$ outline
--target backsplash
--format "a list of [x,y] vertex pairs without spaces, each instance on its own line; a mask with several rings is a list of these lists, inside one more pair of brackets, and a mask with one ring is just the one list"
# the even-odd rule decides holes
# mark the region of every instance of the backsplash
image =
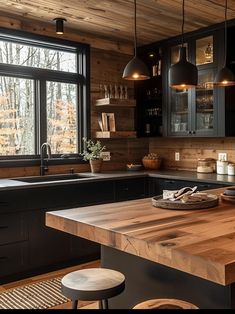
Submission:
[[[163,159],[163,167],[167,169],[192,170],[196,171],[197,163],[198,158],[214,158],[216,161],[218,158],[218,153],[225,152],[228,154],[228,161],[235,163],[235,140],[234,136],[229,138],[149,138],[149,151],[151,152],[158,153]],[[180,161],[175,161],[175,152],[179,152],[180,157]]]

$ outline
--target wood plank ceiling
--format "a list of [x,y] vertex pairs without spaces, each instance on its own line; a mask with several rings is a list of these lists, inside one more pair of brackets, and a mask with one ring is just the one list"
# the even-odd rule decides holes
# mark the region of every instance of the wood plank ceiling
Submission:
[[[116,40],[122,42],[131,43],[133,40],[133,27],[134,5],[133,0],[38,0],[34,1],[30,0],[0,0],[0,15],[5,16],[36,20],[46,24],[53,23],[53,19],[57,17],[62,17],[67,19],[65,26],[65,30],[73,29],[78,32],[85,33],[89,33],[98,37]],[[138,45],[146,44],[180,34],[181,30],[182,16],[182,0],[137,0],[137,31]],[[191,31],[217,23],[224,21],[224,8],[225,0],[185,0],[185,32]],[[228,0],[228,19],[235,18],[235,0]]]

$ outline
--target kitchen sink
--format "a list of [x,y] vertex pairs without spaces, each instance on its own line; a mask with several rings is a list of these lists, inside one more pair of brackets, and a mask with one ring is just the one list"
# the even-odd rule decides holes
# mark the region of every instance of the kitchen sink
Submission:
[[77,174],[62,174],[52,175],[38,176],[28,177],[14,178],[14,180],[24,182],[30,183],[45,182],[58,181],[83,179],[88,178],[92,178],[92,173],[91,175],[87,174],[88,175],[83,174],[79,174],[75,173]]

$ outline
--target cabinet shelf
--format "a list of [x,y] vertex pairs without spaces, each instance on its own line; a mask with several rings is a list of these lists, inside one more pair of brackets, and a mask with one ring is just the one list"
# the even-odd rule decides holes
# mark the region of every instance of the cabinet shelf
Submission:
[[108,106],[125,107],[135,107],[136,105],[136,101],[133,99],[126,99],[108,98],[105,98],[101,99],[97,99],[95,103],[96,106]]
[[97,131],[96,134],[96,138],[136,138],[136,131],[114,131],[116,132],[108,131]]

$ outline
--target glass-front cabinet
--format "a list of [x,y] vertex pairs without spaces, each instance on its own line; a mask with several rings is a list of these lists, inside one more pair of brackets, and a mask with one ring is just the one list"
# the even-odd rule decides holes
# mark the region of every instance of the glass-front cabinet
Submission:
[[[214,78],[218,69],[217,63],[217,57],[215,49],[215,43],[216,37],[213,33],[207,36],[189,39],[188,43],[186,43],[188,59],[191,62],[196,64],[198,69],[198,84],[196,88],[180,90],[170,88],[168,84],[167,111],[167,131],[165,128],[166,136],[196,136],[200,137],[207,136],[219,136],[218,119],[219,111],[218,106],[220,94],[217,87],[213,85]],[[173,45],[169,48],[168,67],[178,62],[179,49],[180,45]]]

